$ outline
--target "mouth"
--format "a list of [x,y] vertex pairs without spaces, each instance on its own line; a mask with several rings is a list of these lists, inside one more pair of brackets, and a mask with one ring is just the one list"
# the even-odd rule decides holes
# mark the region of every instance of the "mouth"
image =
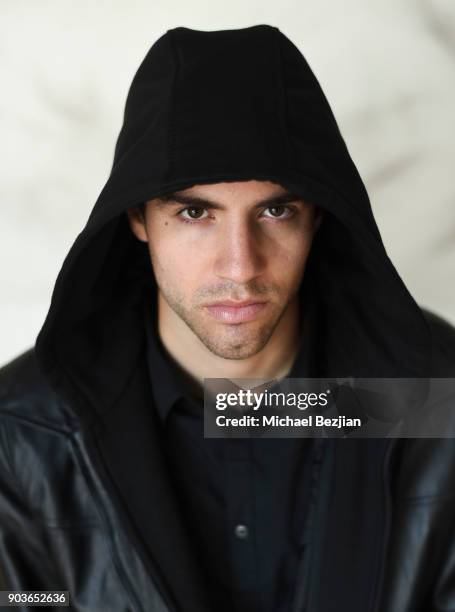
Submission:
[[267,305],[266,301],[249,300],[236,302],[231,300],[225,300],[217,303],[210,304],[206,306],[208,313],[214,318],[225,323],[236,324],[241,323],[255,319],[263,311]]

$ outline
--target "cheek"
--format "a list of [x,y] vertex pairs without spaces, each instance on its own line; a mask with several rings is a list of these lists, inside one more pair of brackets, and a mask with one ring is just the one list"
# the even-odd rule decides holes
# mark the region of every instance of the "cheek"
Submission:
[[273,276],[280,285],[287,284],[291,286],[299,282],[302,276],[311,247],[312,242],[307,231],[297,231],[287,233],[278,240],[269,243],[268,256],[267,254],[268,265],[268,269],[272,271]]
[[180,295],[191,295],[194,290],[198,285],[203,277],[203,265],[200,257],[196,256],[197,251],[194,247],[190,248],[177,236],[172,237],[164,232],[157,236],[152,237],[149,233],[149,249],[152,265],[158,285],[163,288],[171,288]]

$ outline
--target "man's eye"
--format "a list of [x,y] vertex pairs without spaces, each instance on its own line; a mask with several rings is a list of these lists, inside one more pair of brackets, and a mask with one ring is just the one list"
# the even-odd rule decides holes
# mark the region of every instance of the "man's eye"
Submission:
[[292,215],[292,211],[288,206],[280,205],[281,206],[276,206],[267,208],[264,212],[269,210],[270,214],[268,215],[263,215],[269,218],[286,218]]
[[202,207],[187,207],[179,212],[178,214],[187,220],[196,220],[206,218],[202,213],[207,213],[207,210]]

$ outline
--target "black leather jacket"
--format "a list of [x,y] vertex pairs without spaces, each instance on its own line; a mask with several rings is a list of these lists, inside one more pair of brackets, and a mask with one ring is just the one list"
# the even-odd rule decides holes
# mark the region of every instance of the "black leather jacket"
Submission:
[[[82,427],[72,407],[50,389],[37,367],[34,351],[30,350],[0,370],[0,590],[69,590],[71,609],[79,611],[114,612],[167,612],[179,609],[199,609],[192,603],[179,608],[159,575],[146,566],[140,548],[115,500],[116,494],[109,485],[96,459],[97,452],[87,428]],[[453,439],[390,440],[387,457],[394,456],[392,485],[387,493],[388,518],[381,547],[381,562],[366,612],[455,612],[455,445]],[[455,376],[455,330],[445,321],[427,312],[438,354],[434,367],[441,377]],[[318,555],[317,535],[296,584],[295,611],[314,610],[314,594],[324,589],[311,567]],[[315,473],[313,503],[317,517],[324,516],[325,492],[330,491],[330,478],[323,462]],[[327,598],[318,611],[351,609],[348,602]],[[354,597],[353,588],[348,584],[345,593]],[[313,520],[313,531],[318,529],[318,520]]]

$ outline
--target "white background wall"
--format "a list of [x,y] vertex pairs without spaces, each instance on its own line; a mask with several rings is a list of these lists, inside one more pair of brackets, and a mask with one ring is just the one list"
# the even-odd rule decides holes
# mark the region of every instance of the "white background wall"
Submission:
[[302,51],[315,72],[331,104],[353,158],[367,186],[377,221],[388,253],[417,302],[455,322],[455,0],[231,0],[227,2],[192,0],[77,0],[0,0],[0,169],[0,364],[33,345],[48,308],[53,284],[66,253],[79,233],[108,175],[128,87],[137,68],[152,43],[169,28],[183,26],[205,30],[236,28],[265,23],[278,26]]

